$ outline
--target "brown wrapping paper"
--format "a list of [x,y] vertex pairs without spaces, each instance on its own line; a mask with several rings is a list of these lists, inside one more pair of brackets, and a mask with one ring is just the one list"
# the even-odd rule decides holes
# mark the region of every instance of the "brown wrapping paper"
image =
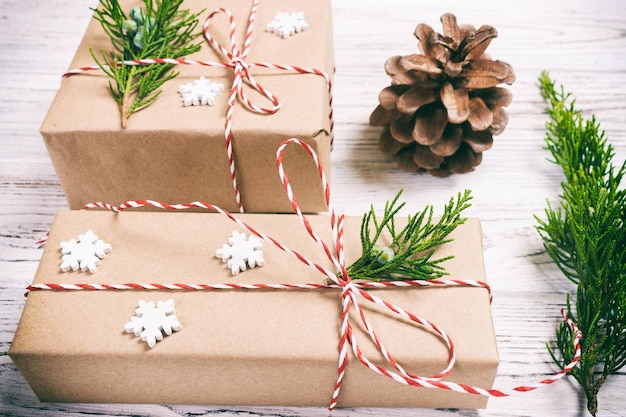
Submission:
[[[224,126],[228,100],[234,70],[216,67],[177,65],[175,69],[181,75],[164,84],[161,96],[148,107],[132,115],[126,129],[121,128],[119,109],[108,89],[109,79],[100,70],[64,78],[41,128],[41,133],[70,207],[75,210],[92,201],[121,202],[134,199],[153,199],[173,202],[208,201],[231,211],[237,211],[224,137]],[[291,207],[284,193],[275,166],[275,154],[280,142],[295,136],[314,148],[328,174],[330,150],[328,88],[322,76],[256,68],[252,70],[256,80],[282,101],[282,107],[275,115],[261,115],[247,110],[238,101],[233,116],[233,145],[238,178],[244,208],[249,212],[289,212]],[[332,76],[334,68],[330,1],[297,1],[262,0],[257,14],[248,61],[317,68]],[[303,149],[287,149],[285,164],[302,208],[308,212],[325,211],[326,207],[316,167]],[[201,77],[224,84],[225,90],[218,96],[216,106],[184,106],[178,87]],[[188,0],[182,6],[195,11],[205,8],[198,30],[210,12],[219,7],[230,9],[236,19],[238,48],[242,47],[252,1],[229,2]],[[88,50],[111,50],[110,42],[97,21],[92,19],[69,69],[95,64]],[[264,30],[277,11],[303,11],[311,28],[287,39]],[[229,23],[225,14],[219,14],[212,20],[210,31],[219,43],[230,49],[228,38]],[[186,58],[207,61],[226,61],[205,41],[201,51]],[[245,92],[258,106],[272,108],[272,103],[247,86]],[[140,1],[123,1],[124,10],[129,10]]]
[[[340,290],[121,291],[36,291],[30,292],[9,354],[41,401],[82,402],[217,404],[242,405],[328,406],[336,380],[341,308]],[[265,266],[251,269],[234,276],[214,253],[235,230],[245,231],[222,215],[201,213],[157,213],[143,212],[61,211],[55,219],[34,283],[151,283],[321,283],[325,277],[268,243],[264,243]],[[370,290],[380,297],[441,326],[452,339],[457,350],[457,363],[447,380],[490,389],[497,371],[498,357],[488,295],[485,289],[462,287]],[[486,397],[422,388],[408,387],[374,373],[360,364],[351,351],[338,406],[484,408]],[[371,322],[391,354],[411,372],[426,377],[445,369],[448,352],[443,342],[434,335],[362,301]],[[439,248],[437,256],[456,255],[445,264],[451,278],[485,281],[480,222],[471,218],[453,233],[454,241]],[[124,325],[130,320],[139,300],[165,301],[173,298],[182,328],[151,348],[139,338],[124,332]],[[329,261],[293,215],[246,214],[239,218],[332,271]],[[82,272],[60,273],[60,242],[76,238],[90,228],[113,247],[94,275]],[[348,217],[345,224],[345,245],[348,264],[360,256],[360,218]],[[365,355],[379,363],[383,360],[352,313],[355,330]],[[332,241],[328,216],[309,216],[312,226],[326,242]]]

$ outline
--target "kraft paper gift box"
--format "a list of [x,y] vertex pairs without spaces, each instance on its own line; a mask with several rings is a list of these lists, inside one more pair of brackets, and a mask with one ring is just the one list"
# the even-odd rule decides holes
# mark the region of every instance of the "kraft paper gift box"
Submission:
[[[190,290],[84,291],[30,291],[9,355],[41,401],[59,402],[168,403],[232,405],[328,406],[336,382],[341,309],[341,289],[291,290]],[[60,211],[55,219],[33,283],[264,283],[322,283],[326,277],[266,241],[263,246],[265,265],[234,275],[215,253],[234,231],[248,232],[220,214],[134,212]],[[497,372],[498,358],[488,292],[483,288],[457,287],[416,288],[370,289],[368,291],[440,326],[452,338],[458,358],[450,375],[442,379],[489,389]],[[364,367],[349,349],[349,359],[338,406],[484,408],[488,399],[483,396],[401,385]],[[424,376],[436,375],[447,366],[448,349],[436,335],[360,299],[368,318],[393,357],[412,373]],[[438,248],[436,256],[455,255],[445,263],[450,278],[485,281],[480,222],[471,218],[450,235],[455,240]],[[309,236],[294,215],[244,214],[238,218],[326,268],[332,268],[319,246]],[[150,348],[140,338],[124,330],[140,300],[156,301],[175,300],[176,315],[182,327]],[[85,233],[88,228],[113,247],[95,273],[60,271],[60,243]],[[348,264],[360,256],[360,217],[345,218],[345,245]],[[354,331],[366,356],[380,364],[383,359],[369,339],[352,311]],[[327,242],[332,242],[328,216],[316,215],[307,217],[315,231]]]
[[[42,135],[70,208],[78,209],[93,201],[119,202],[141,198],[172,202],[209,201],[231,211],[238,211],[230,170],[224,135],[227,102],[233,79],[233,69],[192,65],[175,65],[179,76],[165,83],[162,94],[150,106],[131,115],[126,130],[121,127],[119,107],[109,92],[109,78],[101,71],[90,71],[64,78],[41,128]],[[237,99],[232,121],[234,161],[244,209],[248,212],[290,212],[291,208],[275,169],[275,152],[280,143],[291,137],[297,137],[313,147],[325,167],[330,167],[329,87],[322,76],[261,68],[251,68],[254,79],[281,101],[283,107],[273,115],[254,114]],[[259,62],[316,68],[332,76],[334,65],[330,1],[296,1],[264,0],[259,4],[247,63]],[[291,149],[286,154],[285,163],[304,212],[319,212],[327,209],[315,166],[303,149]],[[242,48],[252,1],[184,1],[182,8],[194,11],[207,10],[200,15],[199,32],[206,17],[218,7],[228,8],[233,14],[237,28],[237,47]],[[92,19],[69,69],[95,64],[89,50],[100,56],[100,50],[112,50],[110,41],[96,20]],[[184,107],[179,87],[201,77],[225,85],[215,104]],[[309,29],[286,39],[264,30],[278,12],[301,12],[309,24]],[[209,31],[220,44],[229,49],[229,19],[222,13],[212,18]],[[203,61],[220,62],[228,61],[199,36],[203,43],[201,51],[186,58]],[[257,106],[271,108],[273,103],[247,85],[244,91]],[[125,12],[142,2],[120,1]]]

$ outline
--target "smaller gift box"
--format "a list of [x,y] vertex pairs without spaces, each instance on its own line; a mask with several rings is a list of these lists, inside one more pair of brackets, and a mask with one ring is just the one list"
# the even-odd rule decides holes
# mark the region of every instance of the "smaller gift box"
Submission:
[[[101,71],[87,71],[64,79],[41,127],[41,133],[70,208],[77,209],[92,201],[122,202],[141,196],[163,201],[210,201],[233,212],[239,209],[235,189],[241,193],[241,204],[246,212],[290,212],[291,207],[275,169],[275,151],[279,144],[290,137],[298,137],[314,149],[325,167],[330,167],[331,132],[329,82],[334,70],[331,9],[329,0],[317,1],[294,0],[287,3],[277,0],[262,0],[256,13],[247,63],[263,63],[301,67],[318,70],[328,76],[274,68],[250,67],[255,80],[280,101],[282,106],[275,114],[267,115],[252,112],[237,98],[232,116],[232,153],[226,147],[225,126],[229,97],[235,70],[229,67],[179,64],[173,69],[181,75],[163,84],[161,95],[150,105],[131,116],[127,128],[121,128],[119,107],[109,91],[109,78]],[[299,196],[299,202],[304,212],[319,212],[327,209],[315,165],[301,148],[287,151],[284,163],[291,173],[293,185]],[[214,10],[223,7],[231,11],[236,27],[236,45],[241,51],[253,1],[184,1],[181,7],[196,12],[206,9],[200,16],[199,31],[205,18]],[[74,69],[95,64],[90,48],[99,58],[101,49],[108,52],[113,46],[98,22],[93,18],[69,68]],[[224,86],[214,105],[185,106],[178,87],[195,81],[201,77]],[[265,29],[277,12],[302,12],[309,25],[308,29],[286,39]],[[230,50],[230,23],[226,13],[219,13],[211,19],[209,34],[226,49]],[[233,62],[205,41],[200,52],[186,58],[206,62]],[[244,78],[244,91],[253,104],[265,108],[272,108],[274,103],[250,87]],[[119,2],[126,12],[142,3],[137,0],[124,0]],[[233,169],[238,184],[233,185]]]
[[[168,403],[236,405],[328,406],[337,380],[342,308],[342,288],[286,289],[158,290],[30,291],[9,355],[41,401],[61,402]],[[237,284],[281,283],[288,284],[323,283],[325,276],[267,241],[263,246],[264,265],[234,275],[215,253],[235,231],[248,232],[223,214],[180,213],[77,211],[60,211],[56,216],[33,284],[90,283],[105,285],[130,283]],[[491,389],[499,364],[488,292],[484,287],[453,286],[409,287],[366,289],[371,293],[443,328],[453,342],[457,360],[450,374],[441,380]],[[406,386],[374,372],[361,364],[348,346],[348,360],[337,406],[485,408],[488,397],[444,390]],[[436,375],[446,367],[450,351],[434,331],[418,326],[379,306],[360,300],[364,312],[391,355],[411,373],[424,376]],[[435,257],[455,255],[444,264],[452,279],[468,279],[485,282],[481,228],[478,219],[470,218],[449,236],[454,240],[437,248]],[[335,270],[319,245],[311,238],[295,215],[244,214],[236,217],[325,268]],[[161,301],[173,299],[180,328],[151,348],[139,338],[124,330],[140,300]],[[61,271],[61,244],[90,230],[112,247],[94,273]],[[344,223],[345,257],[348,264],[361,256],[360,217],[346,217]],[[382,366],[384,361],[353,311],[349,312],[353,332],[364,355]],[[333,242],[328,215],[308,216],[309,223],[323,241]],[[396,222],[400,227],[406,219],[398,218]]]

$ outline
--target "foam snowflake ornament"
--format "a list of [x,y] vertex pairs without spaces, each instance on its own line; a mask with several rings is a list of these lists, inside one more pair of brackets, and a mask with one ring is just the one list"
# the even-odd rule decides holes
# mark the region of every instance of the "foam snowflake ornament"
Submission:
[[104,258],[106,254],[112,250],[112,246],[100,239],[92,230],[88,230],[85,234],[79,235],[79,240],[73,239],[61,242],[61,250],[62,254],[61,271],[66,272],[71,270],[76,271],[80,268],[83,271],[93,273],[97,272],[97,267],[101,264],[100,260]]
[[179,86],[179,92],[183,98],[184,106],[199,105],[214,105],[216,101],[216,97],[224,90],[224,84],[212,82],[203,76],[201,76],[198,80]]
[[139,307],[135,311],[136,316],[132,317],[130,322],[125,325],[125,332],[132,333],[147,343],[150,348],[154,347],[157,341],[163,340],[164,335],[170,335],[175,331],[181,330],[181,326],[175,314],[174,304],[174,300],[170,299],[166,301],[159,301],[156,306],[153,301],[147,302],[141,299],[138,303]]
[[271,23],[267,24],[266,31],[274,33],[286,39],[287,38],[297,33],[307,30],[310,27],[304,17],[304,13],[300,12],[290,13],[278,12],[275,16]]
[[228,240],[228,244],[225,244],[220,248],[216,250],[216,256],[222,259],[231,270],[233,275],[237,275],[239,272],[244,271],[248,268],[253,268],[257,266],[264,266],[264,261],[262,249],[263,240],[255,235],[250,235],[246,240],[246,234],[233,231],[231,236]]

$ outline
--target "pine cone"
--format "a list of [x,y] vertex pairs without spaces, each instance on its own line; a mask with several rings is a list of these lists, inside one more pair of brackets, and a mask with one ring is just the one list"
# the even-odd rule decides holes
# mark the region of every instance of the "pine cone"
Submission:
[[502,133],[509,119],[503,107],[511,103],[512,95],[508,90],[496,86],[501,83],[512,84],[516,78],[511,66],[505,62],[492,60],[485,52],[492,39],[498,35],[493,27],[485,25],[477,29],[468,25],[458,26],[454,14],[444,14],[441,18],[444,34],[435,33],[431,27],[425,24],[419,24],[414,32],[421,54],[390,57],[385,64],[385,70],[391,78],[391,85],[382,90],[379,96],[379,104],[370,117],[370,125],[385,126],[378,143],[384,153],[394,156],[401,169],[408,171],[428,171],[435,176],[446,176],[452,173],[464,173],[470,171],[482,161],[482,153],[493,145],[493,136]]

